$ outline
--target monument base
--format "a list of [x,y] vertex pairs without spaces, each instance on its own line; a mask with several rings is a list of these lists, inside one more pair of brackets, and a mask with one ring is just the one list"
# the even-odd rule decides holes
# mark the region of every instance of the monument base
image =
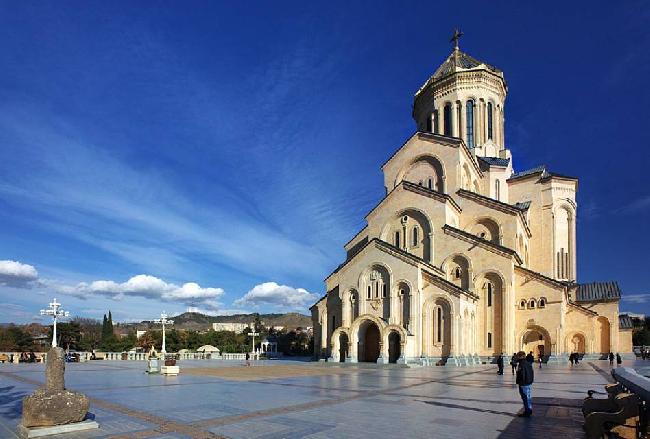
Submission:
[[32,428],[25,427],[21,424],[18,425],[18,433],[20,437],[25,439],[43,437],[60,434],[77,432],[99,428],[99,424],[93,420],[85,420],[85,421],[74,423],[55,426],[41,427],[30,427]]
[[180,371],[179,366],[161,366],[160,369],[160,373],[164,375],[178,375]]

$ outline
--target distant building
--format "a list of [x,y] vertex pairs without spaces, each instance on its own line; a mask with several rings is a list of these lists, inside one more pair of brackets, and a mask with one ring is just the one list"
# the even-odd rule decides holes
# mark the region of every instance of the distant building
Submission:
[[249,327],[249,323],[233,322],[222,322],[220,323],[212,323],[212,327],[214,331],[229,331],[241,333],[245,329]]
[[142,330],[137,330],[136,333],[136,338],[139,339],[148,331]]

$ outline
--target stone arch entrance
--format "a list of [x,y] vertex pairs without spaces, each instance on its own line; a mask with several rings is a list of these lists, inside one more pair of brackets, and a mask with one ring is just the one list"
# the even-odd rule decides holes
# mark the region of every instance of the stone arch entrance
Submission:
[[347,334],[343,332],[341,332],[339,336],[339,362],[345,362],[345,360],[348,356],[349,350],[349,340]]
[[538,356],[545,357],[551,355],[551,345],[549,333],[544,328],[538,327],[534,327],[528,329],[522,336],[521,346],[523,351],[527,353],[532,352],[536,359]]
[[358,341],[358,361],[363,362],[371,362],[376,363],[380,353],[381,332],[376,323],[370,320],[366,320],[359,326]]
[[600,316],[597,320],[596,325],[597,330],[596,347],[598,352],[603,353],[609,353],[611,349],[610,344],[610,324],[608,319],[604,316]]
[[388,349],[389,363],[396,363],[401,355],[401,338],[400,334],[396,331],[391,331],[388,337]]

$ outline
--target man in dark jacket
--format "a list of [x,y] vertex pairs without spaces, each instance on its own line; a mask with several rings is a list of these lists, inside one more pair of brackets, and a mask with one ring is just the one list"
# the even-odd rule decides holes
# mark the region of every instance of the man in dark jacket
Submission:
[[530,364],[534,363],[534,357],[532,351],[530,351],[525,357],[525,358]]
[[613,366],[614,356],[614,355],[611,351],[608,356],[609,360],[610,366]]
[[498,371],[498,375],[503,375],[504,363],[503,355],[502,353],[498,355],[497,361]]
[[516,375],[516,382],[519,388],[519,392],[524,406],[524,411],[518,416],[529,417],[532,415],[532,400],[531,389],[534,378],[534,372],[532,367],[532,363],[527,360],[525,352],[521,351],[518,354],[518,365]]

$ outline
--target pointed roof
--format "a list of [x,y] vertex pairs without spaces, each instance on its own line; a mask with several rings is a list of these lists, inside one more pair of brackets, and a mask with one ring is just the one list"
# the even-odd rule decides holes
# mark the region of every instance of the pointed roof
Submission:
[[437,69],[434,73],[417,92],[416,96],[431,83],[439,80],[458,72],[483,69],[500,76],[503,80],[503,71],[489,64],[483,62],[456,48],[455,48],[447,58]]

